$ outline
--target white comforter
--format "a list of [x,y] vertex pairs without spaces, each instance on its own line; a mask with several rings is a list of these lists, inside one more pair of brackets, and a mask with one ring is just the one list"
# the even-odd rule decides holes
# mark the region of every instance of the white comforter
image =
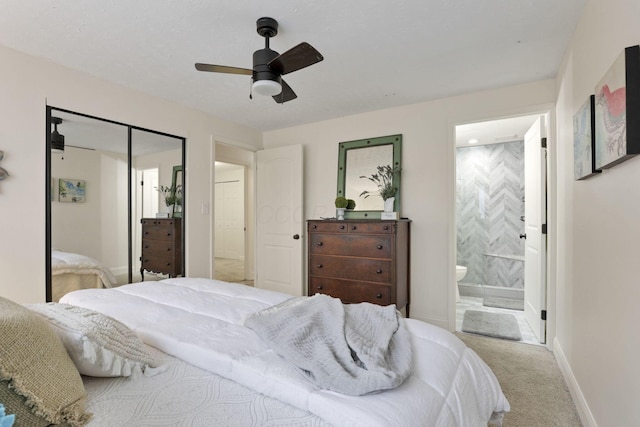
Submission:
[[80,274],[96,274],[101,280],[105,287],[109,288],[116,284],[117,280],[110,270],[96,260],[87,256],[74,253],[65,252],[57,250],[52,250],[51,255],[51,265],[52,275],[58,275],[67,273]]
[[74,291],[60,301],[93,309],[115,317],[136,331],[144,342],[194,365],[228,378],[259,392],[313,413],[336,426],[434,426],[438,427],[485,426],[493,414],[509,410],[509,405],[493,373],[479,357],[452,334],[440,328],[412,319],[406,320],[414,351],[413,373],[399,388],[366,396],[348,396],[316,388],[264,344],[253,331],[243,326],[244,319],[250,314],[287,300],[290,295],[206,279],[177,278],[154,282],[145,282],[105,290],[93,289]]

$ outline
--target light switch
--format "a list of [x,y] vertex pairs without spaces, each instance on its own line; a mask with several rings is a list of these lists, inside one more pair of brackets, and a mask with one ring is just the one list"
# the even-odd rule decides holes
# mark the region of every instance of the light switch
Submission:
[[202,215],[208,215],[209,213],[209,207],[208,203],[202,203],[202,207],[201,209]]

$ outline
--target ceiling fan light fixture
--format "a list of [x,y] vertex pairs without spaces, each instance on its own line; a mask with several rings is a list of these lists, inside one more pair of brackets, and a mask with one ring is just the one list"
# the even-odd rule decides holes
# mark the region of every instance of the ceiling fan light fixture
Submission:
[[253,82],[252,87],[252,91],[260,95],[265,96],[274,96],[280,94],[282,91],[282,86],[279,82],[271,80],[259,80]]
[[57,129],[57,125],[62,123],[62,119],[57,117],[52,117],[51,120],[54,125],[54,129],[51,135],[51,151],[55,153],[63,153],[65,145],[65,139],[64,135],[60,134]]

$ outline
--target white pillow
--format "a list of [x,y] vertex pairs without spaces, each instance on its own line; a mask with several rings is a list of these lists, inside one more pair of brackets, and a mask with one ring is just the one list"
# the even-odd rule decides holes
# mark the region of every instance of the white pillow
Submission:
[[149,369],[153,364],[153,359],[137,336],[127,326],[113,318],[90,309],[61,303],[28,304],[27,307],[41,316],[47,321],[63,343],[68,353],[81,374],[96,377],[136,376],[144,372],[148,375],[155,373],[153,369]]

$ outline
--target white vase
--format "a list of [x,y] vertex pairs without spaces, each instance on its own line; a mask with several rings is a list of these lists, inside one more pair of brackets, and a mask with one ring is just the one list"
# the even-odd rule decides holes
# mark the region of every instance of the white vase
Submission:
[[384,200],[384,212],[393,212],[394,210],[394,204],[395,198],[393,197],[387,198],[389,199]]
[[336,208],[336,215],[338,220],[344,220],[344,218],[345,208]]
[[173,216],[174,209],[175,205],[166,205],[165,210],[166,213],[168,213],[170,218]]

